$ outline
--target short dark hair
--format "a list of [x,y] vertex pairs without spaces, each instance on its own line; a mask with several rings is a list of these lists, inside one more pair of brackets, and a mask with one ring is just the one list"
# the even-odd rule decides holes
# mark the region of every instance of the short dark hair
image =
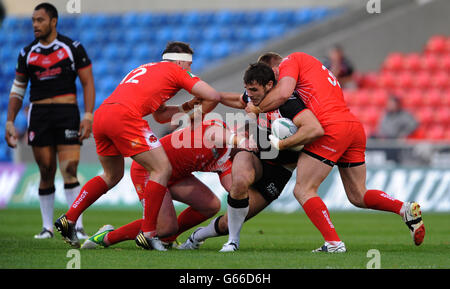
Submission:
[[169,42],[166,46],[166,47],[162,54],[169,53],[183,53],[194,54],[194,52],[188,43],[177,41],[172,41],[174,42]]
[[49,15],[50,19],[54,18],[58,19],[58,12],[55,6],[49,3],[45,2],[46,3],[42,3],[36,6],[34,10],[35,11],[42,9],[44,9],[48,15]]
[[268,52],[263,54],[258,58],[258,62],[261,62],[266,64],[270,66],[273,66],[273,61],[276,60],[282,60],[282,56],[277,53],[273,52]]
[[257,62],[257,63],[250,64],[246,71],[245,70],[244,79],[244,83],[247,84],[253,84],[251,83],[256,82],[259,84],[263,86],[267,85],[272,80],[275,86],[276,82],[275,75],[271,67],[266,64],[261,62]]

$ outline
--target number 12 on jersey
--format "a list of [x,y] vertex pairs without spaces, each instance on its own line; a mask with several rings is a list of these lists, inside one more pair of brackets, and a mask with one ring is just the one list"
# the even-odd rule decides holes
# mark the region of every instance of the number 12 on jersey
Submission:
[[141,76],[147,72],[147,69],[143,67],[139,67],[139,68],[133,70],[126,75],[120,83],[121,84],[125,83],[129,83],[138,84],[139,83],[138,77]]

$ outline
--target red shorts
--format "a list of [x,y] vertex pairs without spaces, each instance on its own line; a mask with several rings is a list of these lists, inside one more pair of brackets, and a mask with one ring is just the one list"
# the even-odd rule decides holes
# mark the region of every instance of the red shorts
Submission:
[[[138,162],[133,161],[130,170],[130,176],[136,191],[140,200],[144,199],[143,198],[144,189],[149,179],[149,172],[143,167],[137,163]],[[191,174],[181,176],[181,174],[177,173],[176,168],[177,167],[173,167],[172,176],[169,181],[167,186],[170,190],[170,186],[174,185],[179,182],[188,177],[194,176],[190,173]],[[228,161],[224,165],[225,170],[219,173],[219,178],[221,179],[227,175],[231,173],[231,168],[232,164],[230,160],[226,160]]]
[[324,125],[323,126],[325,132],[324,136],[309,144],[305,145],[303,152],[304,152],[332,166],[336,164],[341,167],[346,167],[360,165],[364,163],[365,161],[366,137],[364,129],[360,122],[336,122],[336,123]]
[[121,155],[125,157],[129,157],[152,149],[161,146],[160,142],[150,129],[148,122],[132,112],[127,108],[120,104],[103,104],[95,111],[93,126],[93,133],[96,145],[97,154],[101,156],[114,156]]

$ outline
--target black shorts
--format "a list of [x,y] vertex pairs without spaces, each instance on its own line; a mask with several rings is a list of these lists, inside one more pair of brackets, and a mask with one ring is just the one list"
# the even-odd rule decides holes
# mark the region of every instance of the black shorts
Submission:
[[278,198],[281,193],[286,185],[289,181],[292,175],[291,171],[279,164],[274,164],[264,160],[261,160],[262,165],[263,169],[263,174],[261,178],[255,183],[252,186],[259,191],[266,201],[270,203]]
[[32,146],[44,146],[81,144],[78,138],[78,133],[80,125],[80,113],[77,104],[31,104],[29,113],[28,136],[28,144]]

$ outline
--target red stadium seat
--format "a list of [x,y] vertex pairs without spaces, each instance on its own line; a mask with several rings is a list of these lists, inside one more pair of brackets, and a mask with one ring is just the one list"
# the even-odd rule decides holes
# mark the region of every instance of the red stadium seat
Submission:
[[426,126],[431,125],[434,121],[434,111],[431,109],[426,107],[416,111],[415,115],[418,120],[420,123],[421,124]]
[[415,86],[414,82],[413,73],[412,73],[408,71],[404,71],[396,76],[396,87],[399,87],[403,89],[409,89],[414,87]]
[[426,139],[433,140],[443,140],[445,136],[445,131],[444,126],[440,125],[433,125],[429,127],[426,132]]
[[379,108],[384,108],[386,105],[388,99],[388,95],[387,91],[379,89],[372,91],[372,97],[371,97],[373,105]]
[[433,72],[437,71],[440,67],[440,61],[436,55],[434,54],[427,54],[421,57],[421,59],[422,69],[426,71]]
[[423,94],[421,90],[415,89],[414,89],[405,94],[402,98],[402,103],[405,108],[412,110],[416,110],[420,109],[423,105],[424,101],[423,100]]
[[361,88],[375,88],[377,85],[378,87],[378,73],[374,72],[370,72],[359,76],[358,81],[358,86]]
[[435,122],[444,125],[450,125],[450,107],[442,107],[438,109],[437,110],[435,116]]
[[422,71],[420,72],[414,76],[414,81],[413,85],[417,88],[424,89],[428,88],[432,86],[432,79],[431,74],[427,71]]
[[436,88],[441,89],[449,88],[450,86],[450,77],[448,73],[444,71],[441,71],[433,76],[432,81],[432,86]]
[[344,99],[347,105],[349,106],[353,106],[355,103],[356,95],[357,91],[353,89],[343,89],[343,93]]
[[419,127],[412,133],[406,138],[411,139],[424,139],[426,134],[426,130],[425,126],[421,125],[419,125]]
[[360,107],[366,107],[370,105],[371,101],[371,95],[369,90],[365,89],[360,89],[362,90],[358,90],[355,95],[355,104],[359,106]]
[[404,58],[402,53],[390,53],[386,58],[383,64],[383,66],[382,68],[384,71],[397,72],[403,69],[403,62]]
[[436,89],[426,89],[423,91],[424,97],[424,104],[433,108],[437,108],[441,106],[442,104],[443,94],[440,90]]
[[431,37],[428,41],[426,45],[425,50],[427,53],[431,53],[442,54],[446,52],[447,46],[447,38],[444,36],[440,35],[436,35],[436,36]]
[[449,50],[448,54],[444,55],[443,56],[439,58],[440,65],[440,69],[444,71],[450,71],[450,52]]
[[405,56],[403,65],[404,69],[412,71],[417,71],[421,69],[421,58],[420,54],[416,53],[410,53]]
[[380,73],[378,80],[378,87],[384,89],[392,89],[395,87],[396,83],[396,79],[394,74],[390,72],[385,72],[381,74]]
[[381,110],[375,107],[371,107],[364,111],[364,115],[365,114],[363,121],[364,119],[364,123],[372,127],[376,126],[377,125],[381,115]]

